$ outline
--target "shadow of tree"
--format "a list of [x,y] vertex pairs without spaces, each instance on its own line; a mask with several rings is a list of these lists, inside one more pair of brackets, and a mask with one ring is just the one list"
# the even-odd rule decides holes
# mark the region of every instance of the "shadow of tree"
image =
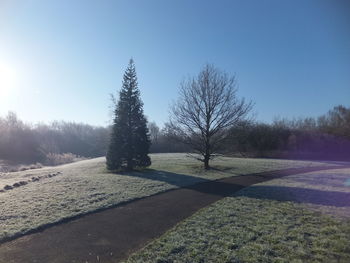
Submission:
[[210,169],[213,171],[221,172],[222,173],[226,173],[231,172],[237,169],[234,167],[226,167],[216,166],[212,166]]
[[174,185],[180,187],[184,187],[193,184],[208,182],[210,182],[210,180],[194,176],[177,173],[174,173],[166,171],[150,169],[145,169],[144,171],[140,172],[136,171],[128,173],[126,175],[138,177],[145,179],[164,182],[168,184]]
[[242,196],[254,198],[259,199],[264,199],[280,201],[291,201],[301,203],[309,203],[318,205],[340,207],[350,207],[350,193],[345,192],[329,191],[319,190],[315,189],[294,187],[274,186],[270,186],[256,185],[245,189],[237,193],[235,196]]
[[310,203],[322,205],[344,207],[350,206],[350,193],[331,191],[318,190],[306,188],[275,186],[263,186],[259,185],[253,186],[252,185],[273,179],[282,177],[292,175],[323,170],[336,169],[340,169],[345,167],[335,166],[330,167],[320,166],[313,167],[293,168],[252,174],[228,177],[220,180],[210,180],[194,176],[151,169],[147,169],[141,172],[136,171],[128,173],[126,175],[162,182],[183,188],[211,195],[216,195],[222,197],[232,196],[232,194],[244,188],[247,188],[237,194],[240,196],[244,196],[262,199],[268,199],[280,201],[291,201],[305,203]]
[[309,185],[333,187],[342,187],[346,186],[346,182],[350,175],[345,174],[327,173],[321,173],[319,174],[313,174],[309,176],[296,176],[291,179],[293,180],[291,181]]
[[[168,184],[187,189],[192,190],[206,194],[212,195],[216,195],[222,197],[230,196],[234,192],[243,188],[248,185],[242,185],[238,183],[234,182],[228,182],[220,180],[211,180],[199,177],[177,173],[174,173],[166,171],[150,169],[147,169],[141,172],[136,171],[127,173],[127,175],[132,176],[139,177],[145,179],[163,182]],[[243,176],[233,176],[228,178],[237,178]]]

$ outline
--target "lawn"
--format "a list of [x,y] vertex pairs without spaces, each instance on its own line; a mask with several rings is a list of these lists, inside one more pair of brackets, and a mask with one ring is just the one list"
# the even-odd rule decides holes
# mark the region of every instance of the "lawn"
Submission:
[[242,159],[221,157],[213,162],[213,171],[204,171],[198,162],[188,157],[184,154],[155,154],[151,156],[153,164],[149,169],[128,174],[113,174],[106,171],[104,158],[99,158],[53,167],[47,167],[19,172],[0,174],[0,241],[25,233],[37,228],[79,215],[116,205],[120,203],[147,196],[171,189],[209,180],[213,180],[230,176],[287,168],[313,166],[322,164],[315,162],[257,159]]
[[232,196],[223,199],[208,207],[201,210],[149,244],[143,249],[130,257],[126,262],[350,262],[350,187],[346,185],[350,177],[350,169],[336,169],[290,176],[272,180],[243,189]]

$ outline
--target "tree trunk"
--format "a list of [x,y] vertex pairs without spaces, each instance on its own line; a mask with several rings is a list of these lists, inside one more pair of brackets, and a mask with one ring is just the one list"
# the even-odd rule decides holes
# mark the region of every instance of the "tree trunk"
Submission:
[[133,164],[132,159],[128,159],[127,162],[127,168],[126,166],[127,171],[132,171],[133,169]]
[[205,142],[205,147],[204,164],[205,170],[209,170],[210,168],[209,164],[210,156],[210,143],[209,128],[209,124],[210,118],[208,118],[207,121],[206,135]]
[[208,154],[207,153],[204,157],[204,166],[205,170],[209,170],[210,168],[209,163],[210,155]]

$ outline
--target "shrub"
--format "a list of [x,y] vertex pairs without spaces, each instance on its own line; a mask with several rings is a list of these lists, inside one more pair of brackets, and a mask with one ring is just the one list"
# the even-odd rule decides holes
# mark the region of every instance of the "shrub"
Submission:
[[83,158],[78,156],[71,153],[65,153],[61,154],[53,153],[49,153],[46,155],[46,159],[45,164],[48,165],[52,166],[64,164],[74,162],[80,160],[84,159]]
[[6,161],[2,160],[0,164],[0,172],[5,172],[3,173],[10,172],[14,172],[23,171],[31,169],[36,169],[41,168],[44,166],[40,163],[38,163],[27,165],[14,164],[13,162]]

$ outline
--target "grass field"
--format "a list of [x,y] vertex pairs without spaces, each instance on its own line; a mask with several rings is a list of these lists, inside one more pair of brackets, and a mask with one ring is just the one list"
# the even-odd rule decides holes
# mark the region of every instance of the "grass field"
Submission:
[[346,185],[350,177],[350,169],[337,169],[290,176],[251,186],[240,191],[233,196],[225,198],[198,212],[129,258],[127,262],[345,262],[350,262],[350,187]]
[[155,154],[151,156],[153,164],[150,169],[140,172],[134,172],[128,175],[108,173],[105,168],[105,158],[92,159],[55,167],[48,167],[20,172],[0,174],[0,241],[17,235],[26,233],[34,229],[72,217],[115,205],[119,203],[155,194],[166,190],[214,179],[243,174],[294,167],[303,167],[321,164],[314,162],[256,159],[240,159],[221,157],[213,162],[213,170],[205,171],[201,168],[201,164],[183,154]]

